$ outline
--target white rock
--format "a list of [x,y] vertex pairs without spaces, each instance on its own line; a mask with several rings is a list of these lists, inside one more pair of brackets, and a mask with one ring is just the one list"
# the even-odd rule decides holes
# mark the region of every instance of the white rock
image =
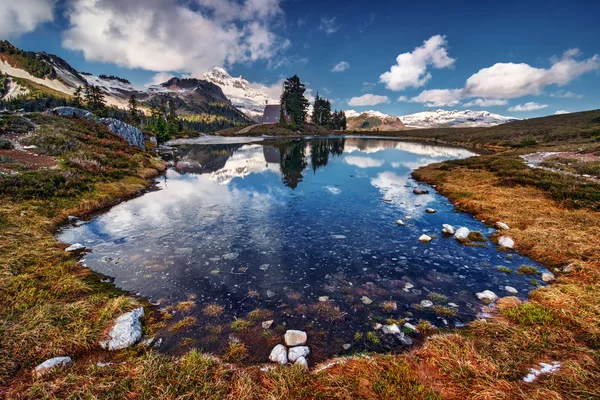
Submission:
[[496,227],[501,230],[508,230],[510,229],[508,225],[502,222],[496,222]]
[[353,345],[346,343],[348,344],[345,344],[342,346],[344,350],[349,350],[352,346]]
[[400,334],[401,332],[400,328],[396,324],[393,324],[389,325],[384,325],[382,329],[384,334]]
[[130,312],[124,314],[118,317],[109,333],[109,340],[99,342],[102,347],[111,351],[114,350],[124,349],[133,345],[141,339],[142,333],[141,319],[144,314],[144,308],[141,307]]
[[363,304],[368,305],[372,304],[374,302],[371,299],[366,296],[362,296],[361,299],[360,299]]
[[38,365],[35,369],[35,373],[39,376],[43,375],[53,369],[58,367],[62,367],[70,365],[72,363],[72,359],[69,357],[54,357],[56,358],[49,359]]
[[280,344],[273,348],[270,354],[269,359],[270,361],[283,365],[287,364],[288,361],[287,356],[287,352],[286,347]]
[[144,347],[149,347],[153,345],[155,341],[155,337],[150,337],[140,342],[140,345]]
[[267,321],[263,321],[261,325],[263,329],[268,329],[273,325],[274,321],[273,320],[269,320]]
[[318,298],[319,302],[325,302],[329,301],[329,297],[327,296],[321,296]]
[[547,272],[549,273],[542,273],[541,278],[544,282],[550,282],[555,280],[555,276],[551,273]]
[[294,365],[296,365],[301,366],[304,370],[308,371],[309,369],[308,363],[306,359],[304,357],[300,357],[295,361]]
[[514,240],[511,237],[507,236],[501,236],[498,240],[499,245],[506,248],[511,249],[513,249],[515,244]]
[[518,290],[513,287],[509,286],[505,286],[505,290],[510,293],[514,294],[518,293]]
[[405,289],[410,289],[414,288],[414,285],[411,283],[405,283],[404,288]]
[[399,220],[396,221],[396,224],[399,226],[405,226],[405,225],[404,221],[403,221],[399,219]]
[[437,212],[438,211],[432,208],[426,208],[425,212],[426,211],[428,213],[432,214]]
[[463,241],[467,239],[470,233],[470,231],[469,229],[465,227],[462,227],[455,231],[454,238],[460,241]]
[[477,298],[481,300],[485,300],[494,301],[498,299],[498,296],[493,292],[489,290],[485,290],[485,291],[477,293],[476,294]]
[[374,330],[378,330],[382,329],[383,325],[379,323],[375,323],[373,327]]
[[432,238],[430,236],[423,234],[423,235],[419,237],[419,241],[423,243],[427,243],[431,242]]
[[307,335],[305,332],[297,330],[288,330],[285,334],[284,339],[287,346],[296,346],[303,345],[306,343],[307,339]]
[[87,247],[79,243],[75,243],[65,249],[66,252],[73,252],[85,249]]
[[429,300],[422,300],[420,303],[421,306],[426,308],[431,307],[433,306],[433,302]]
[[310,350],[308,346],[295,346],[297,347],[293,347],[288,350],[288,358],[289,362],[295,362],[298,358],[302,357],[306,358],[310,354]]
[[404,334],[404,332],[400,332],[402,333],[398,335],[398,338],[403,345],[411,346],[413,343],[412,339]]
[[450,235],[454,235],[455,234],[455,230],[453,226],[448,224],[443,224],[443,226],[442,233]]
[[416,326],[413,325],[409,323],[405,323],[404,326],[404,327],[413,331],[417,331],[417,330]]
[[69,216],[67,217],[68,221],[73,222],[77,221],[78,219],[79,221],[79,218],[75,216]]
[[459,307],[456,303],[448,303],[448,306],[456,308],[460,308]]

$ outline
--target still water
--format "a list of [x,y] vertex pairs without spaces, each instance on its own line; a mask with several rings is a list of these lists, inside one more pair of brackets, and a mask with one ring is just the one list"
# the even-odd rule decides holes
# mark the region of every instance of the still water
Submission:
[[[414,326],[423,319],[440,328],[457,327],[481,315],[483,305],[474,294],[489,288],[500,296],[509,295],[504,286],[512,286],[524,300],[532,288],[531,277],[518,275],[514,269],[522,265],[540,266],[516,253],[499,251],[490,241],[471,248],[441,234],[442,223],[490,234],[494,231],[466,214],[455,212],[453,206],[433,189],[419,184],[410,177],[412,169],[432,163],[475,155],[464,149],[394,140],[354,138],[279,140],[218,144],[180,144],[167,157],[171,166],[164,177],[157,179],[157,189],[119,205],[81,225],[64,227],[58,238],[67,243],[81,243],[94,250],[83,260],[86,266],[111,278],[118,287],[141,295],[160,305],[166,325],[160,332],[162,350],[175,353],[194,347],[219,353],[224,351],[231,341],[241,341],[249,346],[246,362],[263,362],[286,328],[308,330],[314,361],[353,350],[400,351],[403,347],[394,336],[374,331],[373,326],[389,319],[410,321]],[[435,237],[430,244],[421,244],[418,239],[424,233]],[[414,187],[428,188],[431,194],[413,195]],[[268,330],[260,326],[266,319],[275,321]],[[508,267],[512,273],[498,271],[499,266]],[[403,219],[407,226],[396,226],[397,219]],[[425,212],[427,207],[438,210],[433,215]],[[188,316],[186,324],[174,325]]]

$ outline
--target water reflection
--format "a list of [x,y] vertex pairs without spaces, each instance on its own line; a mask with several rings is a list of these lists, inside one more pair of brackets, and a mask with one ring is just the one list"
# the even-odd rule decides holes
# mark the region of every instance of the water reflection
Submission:
[[[440,234],[443,223],[491,233],[484,225],[466,215],[454,212],[453,206],[433,190],[427,195],[414,196],[412,189],[418,185],[410,177],[411,170],[424,164],[473,155],[465,149],[388,140],[330,139],[273,140],[257,143],[201,144],[186,143],[176,147],[165,178],[158,179],[158,190],[117,206],[82,226],[63,229],[59,239],[71,243],[80,242],[93,249],[84,262],[95,270],[115,278],[116,286],[139,293],[166,308],[188,300],[197,305],[191,309],[163,308],[176,322],[189,315],[197,319],[197,324],[181,331],[165,330],[159,333],[165,340],[163,348],[171,352],[183,349],[180,338],[188,338],[187,344],[218,352],[230,341],[230,332],[249,346],[248,362],[264,361],[274,341],[285,327],[309,330],[313,348],[313,361],[343,352],[342,344],[351,343],[353,350],[399,350],[397,338],[381,335],[379,344],[363,339],[374,323],[392,319],[427,320],[438,326],[456,326],[476,317],[483,305],[474,294],[487,288],[505,296],[507,285],[517,290],[524,299],[531,288],[530,278],[498,272],[498,265],[514,269],[522,264],[536,265],[526,258],[498,251],[489,242],[483,247],[468,247]],[[257,308],[276,323],[265,335],[257,319],[248,330],[233,332],[230,324],[236,318],[255,318]],[[224,307],[224,314],[216,319],[201,312],[208,303]],[[419,244],[418,238],[423,232],[438,237],[429,245]],[[425,205],[439,210],[437,214],[425,214]],[[406,227],[396,227],[395,220],[405,218]],[[434,307],[422,307],[423,300],[434,302]],[[365,305],[364,295],[373,302]]]

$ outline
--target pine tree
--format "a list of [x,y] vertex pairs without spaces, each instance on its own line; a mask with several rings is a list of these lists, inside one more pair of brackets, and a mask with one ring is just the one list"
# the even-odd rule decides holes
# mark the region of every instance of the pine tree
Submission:
[[313,105],[313,112],[311,118],[313,124],[317,125],[321,125],[321,99],[318,93],[318,91]]
[[134,94],[132,94],[129,100],[128,105],[128,114],[127,119],[129,124],[136,126],[139,126],[141,123],[141,118],[139,109],[137,108],[138,104],[138,102]]
[[168,109],[167,119],[168,131],[170,138],[177,135],[179,133],[180,129],[179,121],[178,117],[176,113],[177,108],[174,100],[171,96],[168,101]]
[[167,141],[171,138],[169,136],[168,125],[166,119],[166,105],[163,99],[158,108],[153,106],[152,112],[153,130],[156,135],[158,142],[162,143]]
[[300,126],[305,123],[307,115],[307,110],[309,106],[309,102],[304,96],[306,89],[304,84],[300,80],[296,74],[292,77],[287,79],[284,83],[284,89],[281,98],[281,106],[284,112],[290,117],[290,121],[292,125]]
[[75,107],[81,107],[82,103],[82,87],[80,86],[78,86],[74,93],[74,103],[73,103]]

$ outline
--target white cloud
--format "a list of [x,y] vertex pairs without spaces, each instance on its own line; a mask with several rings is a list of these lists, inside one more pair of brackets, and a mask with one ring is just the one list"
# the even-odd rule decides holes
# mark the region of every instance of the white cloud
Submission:
[[380,81],[385,84],[388,89],[396,91],[400,91],[410,87],[420,87],[426,84],[430,80],[431,74],[426,70],[430,66],[437,68],[443,68],[450,67],[456,60],[449,57],[447,51],[447,42],[444,35],[436,35],[425,41],[422,46],[416,48],[411,52],[403,53],[398,56],[396,60],[397,64],[391,67],[390,71],[386,72],[380,76]]
[[596,55],[583,61],[578,61],[572,58],[580,54],[579,49],[570,49],[565,52],[561,58],[553,57],[550,69],[536,68],[524,63],[517,64],[513,63],[497,63],[491,67],[482,69],[467,80],[465,87],[465,95],[469,97],[499,98],[506,99],[516,98],[528,95],[535,95],[540,94],[545,86],[556,84],[560,86],[564,85],[583,74],[600,68],[600,57]]
[[454,106],[460,103],[460,100],[462,96],[462,90],[458,89],[434,89],[430,90],[426,90],[422,92],[418,95],[410,99],[411,102],[415,102],[424,103],[428,107],[433,107]]
[[354,97],[349,100],[348,103],[349,106],[373,106],[379,104],[385,103],[389,103],[389,99],[387,96],[383,96],[371,94],[366,94],[359,97]]
[[352,156],[347,156],[343,159],[347,164],[359,167],[360,168],[366,168],[381,167],[384,163],[384,161],[368,157]]
[[152,76],[151,80],[150,81],[147,85],[157,85],[166,82],[175,76],[171,73],[167,72],[159,72]]
[[565,92],[564,90],[559,90],[559,91],[549,94],[550,97],[561,98],[567,98],[574,99],[572,98],[580,99],[584,97],[583,95],[577,94],[574,93],[569,91]]
[[340,26],[336,23],[336,17],[333,17],[329,18],[326,16],[321,18],[321,21],[318,29],[324,32],[328,35],[332,34],[339,30]]
[[333,67],[332,72],[342,72],[350,68],[350,64],[349,63],[345,61],[341,61]]
[[406,96],[399,96],[397,100],[399,102],[406,102],[410,101],[408,97]]
[[325,189],[329,191],[331,194],[335,195],[339,195],[341,193],[341,189],[337,188],[339,187],[331,186],[325,186]]
[[479,98],[463,104],[463,106],[467,107],[471,107],[475,106],[480,107],[503,106],[508,104],[508,100],[498,99],[485,99]]
[[19,1],[10,0],[3,1],[0,7],[0,37],[4,38],[14,36],[16,37],[22,34],[34,31],[38,25],[48,22],[53,21],[54,17],[54,11],[56,0],[35,0]]
[[303,65],[308,63],[308,58],[297,55],[290,56],[281,56],[271,59],[269,59],[268,64],[268,69],[272,69],[274,70],[283,67],[290,67],[296,64],[301,64]]
[[366,82],[366,81],[362,83],[363,87],[362,92],[365,92],[372,91],[376,85],[376,83],[370,82]]
[[571,111],[563,110],[557,110],[554,114],[554,115],[558,115],[569,114],[570,112]]
[[508,111],[515,112],[524,112],[538,110],[548,107],[548,105],[544,104],[540,104],[533,102],[528,102],[528,103],[516,105],[516,106],[508,108]]
[[270,30],[272,19],[283,12],[279,5],[280,0],[245,0],[241,2],[232,0],[197,0],[200,8],[193,10],[187,7],[187,3],[174,0],[129,0],[125,2],[117,0],[72,0],[66,12],[70,25],[63,35],[63,46],[68,49],[82,51],[86,60],[112,63],[129,68],[140,68],[155,71],[178,71],[200,76],[212,67],[270,59],[281,50],[289,47],[289,41],[280,38]]

